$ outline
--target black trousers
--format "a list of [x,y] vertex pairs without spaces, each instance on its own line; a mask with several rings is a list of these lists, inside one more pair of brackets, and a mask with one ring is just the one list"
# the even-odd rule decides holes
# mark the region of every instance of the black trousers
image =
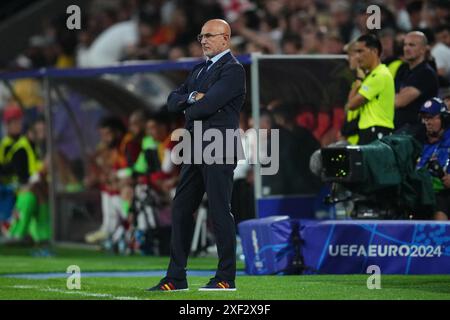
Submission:
[[245,179],[239,179],[234,181],[233,186],[232,199],[231,206],[235,219],[236,227],[240,222],[251,219],[254,219],[256,215],[255,213],[254,192],[253,185],[249,184]]
[[236,268],[236,231],[234,218],[231,212],[231,200],[233,184],[233,172],[236,166],[235,164],[182,164],[180,179],[173,202],[172,213],[172,227],[171,240],[170,261],[166,277],[177,279],[185,279],[187,261],[190,251],[194,225],[193,214],[198,208],[206,190],[208,200],[208,213],[212,221],[215,234],[219,260],[216,273],[216,277],[223,280],[235,280]]
[[368,144],[374,141],[383,137],[391,134],[393,130],[389,128],[378,126],[374,126],[366,129],[361,129],[359,132],[359,138],[358,143],[359,145],[363,145]]

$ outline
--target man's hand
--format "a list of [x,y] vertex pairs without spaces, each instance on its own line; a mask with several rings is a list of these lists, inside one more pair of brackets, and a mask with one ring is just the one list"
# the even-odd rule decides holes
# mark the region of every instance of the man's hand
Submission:
[[450,187],[450,174],[445,174],[442,178],[441,180],[443,183],[445,187],[445,188],[449,189]]
[[350,70],[355,71],[356,71],[356,70],[359,66],[358,61],[356,59],[356,55],[354,54],[349,54],[348,58],[349,60],[349,66]]
[[357,79],[364,79],[366,76],[366,74],[362,68],[358,67],[356,69],[356,75]]
[[205,94],[200,92],[199,91],[195,97],[195,101],[197,101],[201,100],[204,96]]

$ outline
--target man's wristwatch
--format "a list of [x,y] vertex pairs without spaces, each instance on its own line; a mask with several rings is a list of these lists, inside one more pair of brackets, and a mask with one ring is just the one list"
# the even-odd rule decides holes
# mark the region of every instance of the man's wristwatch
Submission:
[[196,97],[198,94],[198,92],[197,91],[193,91],[190,95],[187,102],[190,104],[192,104],[196,102]]

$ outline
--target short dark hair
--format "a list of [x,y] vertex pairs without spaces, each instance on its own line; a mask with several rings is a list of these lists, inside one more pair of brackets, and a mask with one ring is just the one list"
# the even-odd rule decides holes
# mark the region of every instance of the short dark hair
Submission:
[[448,0],[437,0],[435,1],[434,2],[435,6],[439,8],[449,9],[448,8]]
[[364,42],[367,48],[374,48],[378,50],[378,56],[381,56],[382,50],[382,46],[380,41],[376,35],[372,34],[367,34],[359,36],[356,41],[359,42]]
[[143,24],[152,27],[150,28],[155,28],[160,24],[161,20],[160,14],[151,10],[144,10],[139,12],[138,16],[138,20],[139,24]]
[[416,0],[414,1],[413,1],[408,4],[407,3],[406,9],[409,14],[414,13],[421,11],[423,6],[423,2],[420,0]]
[[122,121],[118,118],[114,116],[106,116],[99,121],[98,126],[100,128],[108,128],[112,130],[121,134],[124,134],[126,131],[126,127]]
[[443,24],[438,26],[434,29],[434,33],[436,34],[444,31],[449,31],[450,33],[450,24]]
[[430,43],[431,44],[435,43],[436,39],[435,37],[435,33],[429,28],[425,28],[423,29],[417,30],[425,35],[426,44]]
[[301,48],[302,46],[302,39],[296,34],[290,33],[286,33],[281,40],[282,44],[288,43],[290,42],[296,46],[296,48]]
[[295,107],[292,103],[282,102],[281,104],[273,109],[272,112],[273,116],[278,115],[282,116],[285,120],[289,122],[293,122],[296,116]]
[[168,126],[171,124],[172,120],[171,114],[169,113],[167,105],[163,105],[157,112],[150,115],[147,119],[147,121],[153,120],[160,124],[162,124]]

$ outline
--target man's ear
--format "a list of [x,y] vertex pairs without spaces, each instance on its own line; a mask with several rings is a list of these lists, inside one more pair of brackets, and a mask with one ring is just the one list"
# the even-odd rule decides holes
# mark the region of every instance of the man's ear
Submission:
[[377,56],[378,57],[382,56],[381,55],[381,52],[376,48],[370,48],[372,52],[373,51]]

